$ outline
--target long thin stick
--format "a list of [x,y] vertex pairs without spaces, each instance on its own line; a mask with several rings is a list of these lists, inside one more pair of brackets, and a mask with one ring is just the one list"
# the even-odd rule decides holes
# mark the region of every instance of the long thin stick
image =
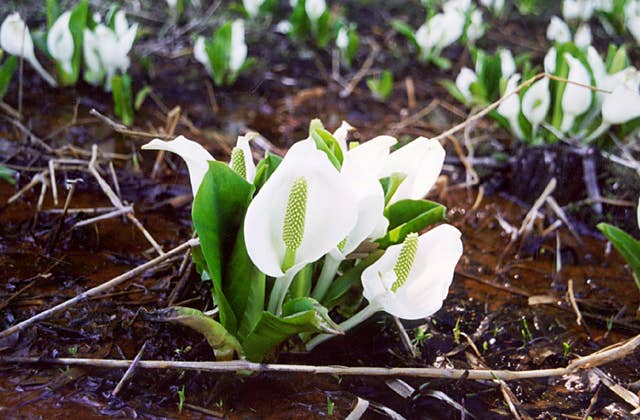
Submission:
[[82,293],[71,299],[61,303],[34,316],[0,332],[0,338],[5,337],[9,335],[22,330],[38,321],[48,318],[55,314],[72,306],[108,290],[134,277],[157,264],[180,253],[188,248],[199,245],[199,239],[192,239],[187,241],[167,252],[153,259],[102,284]]

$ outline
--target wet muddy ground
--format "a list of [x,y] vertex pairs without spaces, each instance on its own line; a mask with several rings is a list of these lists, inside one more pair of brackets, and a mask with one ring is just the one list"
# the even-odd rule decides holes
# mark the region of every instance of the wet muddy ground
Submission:
[[[511,231],[518,228],[552,172],[538,166],[489,121],[481,121],[468,131],[479,158],[503,153],[516,158],[475,165],[483,186],[464,187],[465,168],[454,144],[466,141],[462,133],[446,144],[448,158],[442,181],[431,195],[448,207],[448,220],[462,231],[465,250],[444,308],[427,321],[403,323],[418,352],[414,357],[403,344],[393,319],[380,314],[344,337],[335,338],[309,353],[283,348],[277,362],[316,365],[445,367],[519,370],[564,367],[578,355],[585,355],[640,333],[636,312],[640,299],[629,270],[593,227],[595,218],[584,189],[558,172],[559,188],[553,195],[569,214],[573,234],[567,226],[548,229],[558,217],[545,206],[529,235],[511,241]],[[139,229],[122,216],[75,228],[74,224],[93,216],[87,212],[60,213],[67,196],[66,181],[77,179],[69,209],[112,206],[86,168],[93,143],[99,145],[99,168],[121,200],[134,206],[136,217],[165,251],[191,238],[189,183],[183,163],[168,155],[155,180],[150,177],[156,155],[138,151],[145,139],[118,133],[88,111],[93,108],[110,116],[110,98],[101,91],[82,84],[76,88],[51,91],[27,69],[21,126],[5,115],[0,116],[0,160],[20,173],[15,186],[0,181],[0,330],[79,294],[153,258],[156,253]],[[119,369],[2,364],[0,368],[0,415],[4,418],[115,417],[272,418],[346,417],[361,397],[373,403],[365,418],[389,417],[389,409],[408,418],[511,418],[513,411],[537,418],[624,418],[633,409],[596,374],[584,372],[566,377],[509,381],[510,398],[495,381],[401,378],[416,390],[409,398],[399,395],[381,378],[262,373],[250,376],[173,370],[153,371],[137,370],[116,397],[111,394],[125,372]],[[259,147],[279,153],[306,134],[309,119],[319,117],[332,130],[344,119],[358,129],[353,138],[361,141],[386,132],[405,140],[421,135],[431,137],[467,117],[467,111],[453,104],[436,80],[445,74],[412,67],[399,71],[393,96],[386,104],[373,100],[361,83],[348,98],[340,98],[341,87],[326,78],[316,59],[287,62],[286,44],[278,42],[267,66],[239,79],[238,85],[208,94],[203,70],[188,58],[157,58],[153,79],[154,95],[136,116],[136,131],[158,132],[164,128],[167,111],[180,105],[182,117],[176,131],[204,144],[217,157],[224,160],[238,133],[256,129],[268,140]],[[143,360],[214,360],[213,353],[204,339],[196,333],[170,325],[146,323],[137,312],[177,304],[211,310],[209,289],[191,269],[182,274],[182,254],[107,292],[0,341],[0,356],[73,357],[132,359],[145,344]],[[39,209],[40,183],[10,204],[4,204],[38,173],[46,169],[51,158],[82,159],[75,169],[64,165],[56,171],[59,203],[55,205],[49,188]],[[603,374],[635,393],[639,390],[640,360],[638,353],[602,367]],[[632,202],[638,195],[625,171],[613,187],[600,180],[604,193]],[[635,208],[605,204],[603,217],[630,227]],[[553,161],[571,173],[581,165],[561,156]],[[573,295],[584,321],[579,326],[568,296]],[[376,27],[371,32],[379,42],[396,43]],[[408,78],[414,83],[415,106],[407,97]],[[17,89],[12,87],[6,101],[17,108]],[[508,24],[493,37],[504,39],[511,29]],[[603,162],[599,173],[603,179],[613,170]],[[180,414],[178,393],[183,390],[185,401]],[[526,187],[516,179],[534,180]],[[398,57],[380,57],[389,64]],[[148,77],[137,73],[136,84]]]

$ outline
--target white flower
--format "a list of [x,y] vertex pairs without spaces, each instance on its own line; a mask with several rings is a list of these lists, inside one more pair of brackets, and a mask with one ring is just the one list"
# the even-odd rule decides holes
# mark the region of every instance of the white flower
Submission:
[[472,94],[470,90],[470,86],[477,81],[477,76],[474,71],[467,67],[463,67],[457,77],[455,82],[456,86],[461,93],[469,103],[472,99]]
[[335,43],[337,47],[341,50],[346,50],[348,47],[349,42],[348,33],[347,29],[345,27],[341,27],[338,32]]
[[[518,120],[520,112],[520,99],[518,94],[513,94],[502,102],[497,109],[497,112],[509,121],[512,133],[518,138],[523,139],[524,137]],[[515,91],[520,80],[520,74],[513,74],[508,80],[504,95],[505,96]]]
[[548,40],[553,41],[560,43],[565,43],[571,41],[571,33],[567,24],[563,20],[556,16],[552,16],[550,23],[547,29],[546,35]]
[[0,27],[0,48],[9,54],[22,57],[31,64],[32,67],[53,87],[57,86],[54,79],[40,64],[35,56],[33,43],[29,29],[17,12],[7,16]]
[[551,100],[549,90],[549,81],[546,77],[537,81],[527,90],[523,96],[521,104],[523,114],[532,125],[534,136],[539,125],[545,118],[549,110],[550,102]]
[[493,14],[497,15],[501,14],[503,10],[505,5],[505,1],[503,0],[479,0],[480,4],[490,10]]
[[590,28],[587,23],[582,23],[578,28],[574,36],[574,42],[577,47],[580,48],[588,47],[592,41],[592,36]]
[[247,56],[247,46],[245,42],[244,21],[239,18],[232,23],[231,32],[230,58],[229,67],[232,72],[236,72],[241,68],[245,61]]
[[431,55],[432,51],[438,52],[453,43],[463,34],[465,22],[465,15],[454,10],[444,13],[440,13],[435,15],[418,29],[415,35],[417,44],[420,47],[422,58],[425,59]]
[[259,135],[256,133],[252,132],[238,137],[236,145],[232,150],[229,165],[232,169],[250,183],[253,183],[256,173],[256,166],[254,162],[250,146],[248,142]]
[[636,1],[627,1],[624,9],[625,23],[629,31],[635,39],[637,43],[640,43],[640,2]]
[[594,10],[596,10],[606,12],[612,12],[613,10],[614,5],[613,4],[613,0],[594,0]]
[[331,250],[345,238],[356,223],[357,211],[350,186],[345,185],[343,178],[323,152],[317,150],[311,141],[301,141],[292,146],[281,163],[251,202],[245,217],[244,232],[248,255],[259,270],[270,276],[280,278],[286,274],[290,276],[296,273],[307,264],[316,261]]
[[603,123],[612,124],[622,124],[636,118],[640,117],[640,72],[632,66],[611,76],[618,84],[611,94],[607,95],[602,106],[602,111]]
[[[85,30],[85,45],[83,49],[85,57],[85,63],[91,72],[85,76],[89,82],[96,84],[102,79],[101,75],[105,73],[105,90],[110,92],[111,86],[111,80],[117,71],[126,72],[130,64],[128,55],[133,46],[137,31],[137,23],[129,26],[127,22],[125,13],[119,10],[114,17],[114,26],[115,30],[113,30],[103,24],[98,24],[89,36],[90,30]],[[98,60],[99,58],[99,71],[98,68]]]
[[212,73],[212,67],[208,55],[206,51],[205,38],[201,36],[198,36],[195,41],[193,51],[195,60],[203,64],[209,73]]
[[545,72],[551,74],[555,72],[556,68],[557,52],[555,48],[556,47],[551,47],[546,54],[543,61],[543,65]]
[[348,151],[349,158],[356,161],[362,167],[367,171],[375,175],[376,178],[381,178],[389,175],[387,168],[390,152],[390,148],[397,143],[397,139],[391,136],[385,135],[381,135],[362,143]]
[[158,139],[154,139],[141,147],[144,150],[163,150],[172,152],[178,154],[186,163],[190,178],[193,194],[195,198],[202,181],[209,168],[208,162],[215,160],[207,150],[203,146],[196,142],[188,139],[183,136],[179,136],[172,141],[165,141]]
[[249,16],[253,17],[257,16],[259,12],[261,7],[265,0],[243,0],[243,5]]
[[309,19],[313,22],[317,22],[320,17],[325,13],[326,9],[326,4],[325,0],[305,0],[305,11]]
[[479,39],[484,35],[485,29],[483,24],[482,13],[479,9],[475,9],[471,14],[468,25],[466,31],[467,38],[471,43]]
[[167,6],[171,9],[175,9],[177,4],[177,0],[166,0]]
[[516,64],[513,55],[509,49],[501,49],[499,53],[501,62],[501,77],[507,79],[516,72]]
[[371,307],[386,312],[403,319],[419,319],[427,317],[439,310],[448,293],[456,265],[462,253],[461,233],[454,227],[446,224],[438,226],[419,237],[415,234],[408,235],[403,244],[394,245],[388,248],[382,257],[363,272],[361,277],[364,297],[368,300]]
[[[561,131],[566,132],[570,131],[574,123],[576,117],[586,112],[590,107],[592,100],[592,94],[590,89],[571,83],[567,83],[562,98],[561,105],[563,113],[563,117],[561,125]],[[590,86],[591,82],[589,73],[585,66],[577,59],[568,53],[564,53],[564,57],[569,66],[568,80],[579,84]]]
[[441,171],[444,162],[445,154],[445,150],[437,140],[430,140],[424,137],[420,137],[390,154],[383,172],[387,176],[397,173],[404,174],[406,177],[400,185],[391,199],[388,204],[404,199],[421,199],[429,192],[435,183]]
[[74,50],[74,41],[69,26],[71,11],[66,11],[58,17],[58,18],[52,26],[47,35],[47,47],[48,51],[55,60],[59,62],[66,73],[72,73],[72,61]]
[[594,0],[564,0],[562,7],[563,15],[564,19],[569,20],[574,20],[579,19],[585,21],[590,19],[593,14],[594,8]]
[[275,30],[278,33],[285,34],[285,35],[292,31],[292,27],[291,23],[287,20],[282,20],[276,25]]

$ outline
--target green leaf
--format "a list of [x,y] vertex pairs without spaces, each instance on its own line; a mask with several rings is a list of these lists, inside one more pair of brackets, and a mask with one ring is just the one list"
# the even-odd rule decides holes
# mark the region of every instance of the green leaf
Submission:
[[133,105],[131,89],[131,77],[127,74],[123,75],[116,75],[112,77],[111,82],[112,93],[114,104],[114,114],[119,117],[125,126],[132,126],[134,116],[133,109]]
[[215,32],[213,40],[205,40],[205,49],[212,67],[214,83],[218,86],[224,85],[229,68],[231,43],[232,23],[228,22],[223,25]]
[[414,32],[413,28],[404,22],[399,20],[391,20],[391,26],[399,33],[407,38],[416,48],[420,48],[417,42]]
[[222,283],[223,293],[234,313],[237,324],[237,336],[241,339],[251,332],[259,320],[264,307],[266,283],[265,274],[255,267],[248,254],[245,243],[243,225],[238,229],[238,236],[235,242],[233,251],[227,265],[226,274]]
[[168,308],[160,309],[151,312],[141,311],[143,318],[155,322],[169,322],[189,327],[203,335],[215,353],[216,360],[220,361],[233,359],[235,355],[242,357],[243,353],[242,347],[236,338],[232,335],[219,323],[205,315],[204,313],[196,309],[185,307],[176,306]]
[[147,85],[140,90],[136,93],[134,104],[134,108],[136,111],[140,109],[143,103],[146,98],[152,91],[152,87],[148,85]]
[[609,74],[614,74],[624,69],[629,65],[629,61],[625,46],[621,45],[617,50],[608,63],[608,70],[607,68]]
[[434,64],[442,70],[448,70],[450,69],[452,65],[451,61],[444,57],[438,56],[439,55],[434,55],[430,57],[430,59]]
[[50,29],[60,15],[60,8],[57,0],[46,0],[46,9],[47,25],[47,29]]
[[324,306],[330,309],[339,304],[340,301],[352,287],[360,282],[361,275],[364,270],[378,260],[384,253],[382,250],[376,250],[342,275],[334,280],[328,290],[322,302]]
[[331,39],[332,31],[331,18],[329,12],[325,11],[318,19],[316,23],[315,42],[318,47],[324,49],[328,44]]
[[439,80],[439,84],[445,88],[451,96],[452,96],[458,101],[464,104],[468,104],[469,100],[468,102],[465,97],[454,82],[450,80]]
[[375,241],[382,248],[386,248],[397,243],[401,243],[408,234],[414,232],[418,232],[431,225],[445,220],[446,212],[446,208],[440,204],[426,200],[415,200],[405,199],[397,202],[386,208],[385,215],[390,223],[387,235]]
[[237,330],[237,320],[234,312],[224,293],[222,281],[226,274],[225,268],[232,257],[247,208],[252,197],[254,189],[246,180],[237,174],[225,163],[214,161],[209,161],[209,169],[204,178],[195,197],[192,209],[192,216],[194,227],[199,237],[203,255],[207,264],[207,271],[212,281],[212,291],[214,300],[220,310],[220,321],[227,330],[233,333]]
[[268,180],[279,165],[283,159],[280,156],[273,154],[267,151],[264,158],[257,164],[256,169],[256,174],[254,180],[254,186],[256,190],[259,190],[266,182]]
[[387,205],[403,181],[406,179],[407,175],[404,173],[398,172],[394,172],[388,177],[380,179],[381,184],[385,195],[385,206]]
[[[280,344],[289,338],[300,333],[310,332],[316,332],[332,334],[341,334],[342,332],[337,325],[326,316],[326,309],[317,307],[305,311],[286,316],[278,317],[267,311],[263,311],[259,321],[254,329],[243,342],[243,346],[247,359],[256,362],[262,361],[266,354],[274,349]],[[305,305],[295,300],[286,307],[290,310],[297,305]]]
[[317,148],[325,153],[336,169],[340,170],[343,162],[343,154],[340,145],[333,135],[325,129],[319,119],[313,119],[310,124],[310,136],[314,141]]
[[14,177],[15,175],[15,171],[1,164],[0,165],[0,179],[5,181],[13,185],[16,181]]
[[14,73],[17,67],[18,61],[17,56],[9,56],[0,67],[0,100],[5,96]]
[[311,291],[314,264],[308,264],[298,272],[294,278],[289,288],[288,292],[290,299],[294,299],[306,297],[310,295]]
[[606,223],[601,223],[596,226],[608,239],[629,265],[633,272],[637,287],[640,289],[640,243],[630,235],[622,230],[616,227]]
[[374,95],[378,100],[385,101],[391,95],[393,88],[393,75],[389,70],[385,70],[380,74],[379,78],[370,78],[366,80],[367,85]]

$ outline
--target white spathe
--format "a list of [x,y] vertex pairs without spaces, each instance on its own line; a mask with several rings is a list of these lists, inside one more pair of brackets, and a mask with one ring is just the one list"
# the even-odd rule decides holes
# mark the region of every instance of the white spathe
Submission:
[[532,125],[534,136],[537,131],[537,129],[540,124],[545,118],[549,110],[551,100],[549,90],[549,79],[545,77],[537,81],[524,93],[521,103],[522,111],[523,114]]
[[413,265],[405,282],[393,293],[392,286],[396,279],[394,268],[403,244],[394,245],[388,248],[382,257],[363,272],[361,278],[363,289],[363,294],[373,307],[403,319],[420,319],[430,316],[441,308],[443,301],[446,297],[453,278],[454,271],[463,249],[459,230],[450,225],[445,224],[436,227],[418,238],[418,246]]
[[54,59],[60,63],[64,71],[69,74],[72,73],[72,61],[74,50],[74,41],[69,26],[71,11],[66,11],[59,16],[52,26],[47,35],[47,47],[48,51]]
[[320,17],[325,13],[326,9],[326,4],[325,0],[305,0],[305,11],[308,18],[313,22],[317,22]]
[[602,106],[602,111],[603,123],[614,124],[622,124],[636,118],[640,117],[640,72],[632,66],[611,76],[617,85],[613,90],[611,94],[607,95]]
[[560,43],[565,43],[571,41],[571,33],[569,28],[567,24],[560,18],[556,16],[552,16],[549,25],[547,29],[546,35],[548,40],[553,41]]
[[385,176],[389,176],[394,173],[404,173],[406,177],[389,201],[388,205],[403,199],[421,199],[429,192],[437,180],[444,164],[445,150],[437,140],[431,140],[424,137],[419,137],[411,142],[390,154],[387,160],[387,164],[383,172]]
[[7,16],[0,27],[0,48],[9,54],[22,57],[44,78],[47,83],[53,87],[57,86],[55,79],[41,66],[35,55],[33,42],[28,27],[17,12]]
[[563,112],[563,116],[561,126],[561,131],[566,132],[570,131],[574,123],[576,117],[581,115],[587,111],[591,105],[593,96],[591,90],[587,87],[577,85],[573,83],[578,83],[582,85],[591,86],[591,80],[587,69],[578,59],[565,52],[564,57],[569,66],[569,72],[567,78],[571,83],[567,83],[562,97],[561,106]]
[[231,37],[230,54],[229,69],[233,72],[238,72],[246,60],[247,54],[247,46],[245,42],[244,20],[238,19],[232,23],[231,30]]
[[518,93],[513,93],[517,88],[521,75],[516,73],[511,76],[508,80],[504,95],[511,95],[500,104],[497,109],[497,112],[508,120],[513,134],[520,139],[524,138],[522,130],[518,119],[520,112],[520,99]]
[[243,0],[243,5],[250,17],[254,17],[258,15],[260,8],[264,2],[266,0]]
[[346,50],[348,47],[349,42],[348,33],[347,29],[344,26],[340,28],[336,37],[336,41],[335,42],[337,47],[341,50]]
[[195,197],[202,181],[209,168],[208,162],[215,160],[214,158],[203,146],[196,142],[188,139],[183,136],[177,136],[174,140],[168,141],[164,141],[160,139],[154,139],[140,148],[144,150],[163,150],[178,154],[186,163],[190,178],[193,195]]
[[476,9],[470,14],[469,22],[466,28],[466,32],[467,38],[469,42],[474,42],[479,39],[483,36],[485,32],[485,28],[483,22],[482,13],[480,9]]
[[[244,233],[248,255],[258,269],[269,276],[279,278],[285,275],[291,276],[307,264],[317,260],[329,252],[347,236],[356,223],[357,209],[351,189],[337,170],[331,163],[325,153],[317,150],[311,141],[301,141],[292,146],[278,167],[251,202],[246,213],[244,225]],[[307,188],[303,234],[299,246],[296,250],[292,266],[288,268],[285,274],[282,270],[286,248],[283,238],[284,221],[292,186],[302,177],[306,180]]]
[[574,36],[574,41],[575,45],[579,48],[585,48],[591,45],[592,39],[592,35],[589,24],[583,22],[578,28]]
[[555,72],[556,68],[557,55],[557,51],[555,47],[551,47],[546,54],[543,61],[543,65],[545,72],[551,74]]
[[500,58],[501,62],[501,77],[507,79],[511,77],[516,71],[516,64],[513,55],[509,49],[501,49],[499,53]]
[[585,21],[590,19],[593,14],[594,8],[594,0],[563,0],[562,10],[564,19],[569,20],[581,20]]
[[[254,162],[252,153],[249,142],[253,139],[259,136],[259,134],[254,132],[250,132],[243,136],[238,136],[237,142],[235,147],[242,151],[242,155],[244,162],[244,164],[246,175],[245,179],[250,183],[253,183],[256,173],[256,166]],[[231,165],[231,161],[229,164]]]
[[477,76],[475,72],[471,69],[467,67],[463,67],[456,78],[455,82],[456,86],[466,100],[466,101],[470,102],[472,99],[472,94],[470,88],[473,83],[477,81]]

